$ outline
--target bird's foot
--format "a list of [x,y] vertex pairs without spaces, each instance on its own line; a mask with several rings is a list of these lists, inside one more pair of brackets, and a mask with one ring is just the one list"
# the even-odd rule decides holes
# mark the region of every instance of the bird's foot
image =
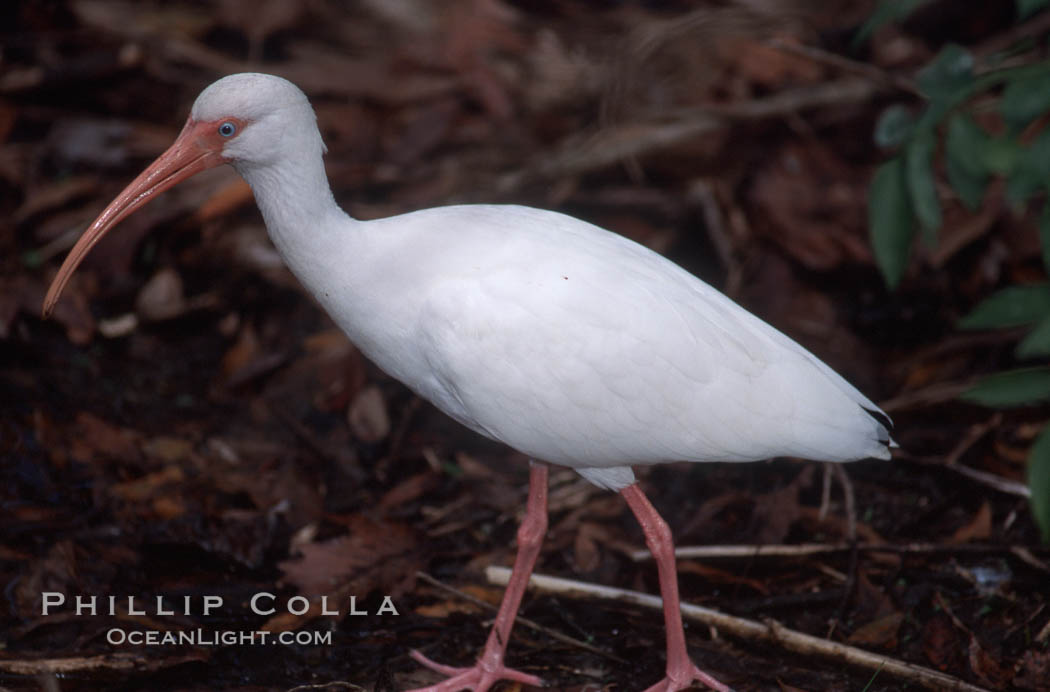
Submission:
[[718,692],[733,692],[732,688],[722,683],[690,662],[691,668],[674,675],[670,670],[667,676],[660,682],[644,691],[646,692],[676,692],[687,689],[695,682],[699,682]]
[[424,666],[439,673],[449,676],[446,680],[435,685],[417,689],[409,692],[455,692],[466,689],[482,692],[487,690],[495,683],[501,680],[511,680],[538,687],[543,686],[543,682],[539,677],[508,668],[500,663],[496,665],[487,664],[479,661],[472,667],[462,668],[444,665],[432,661],[417,650],[410,651],[411,657]]

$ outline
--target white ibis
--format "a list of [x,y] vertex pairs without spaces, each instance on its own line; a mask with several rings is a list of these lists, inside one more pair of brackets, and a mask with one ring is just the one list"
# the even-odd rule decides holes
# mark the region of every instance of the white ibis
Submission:
[[512,575],[484,650],[472,668],[441,666],[413,650],[414,659],[448,677],[427,691],[486,690],[500,679],[540,685],[539,678],[507,667],[503,661],[513,623],[546,530],[548,463],[570,467],[592,483],[621,494],[639,522],[657,563],[666,627],[666,677],[649,690],[680,690],[699,680],[714,690],[730,689],[694,665],[686,649],[670,530],[638,486],[631,466],[676,461],[751,461],[786,455],[833,462],[890,457],[891,440],[880,408],[804,348],[664,257],[621,236],[560,213],[512,205],[469,205],[434,208],[368,222],[352,219],[333,200],[322,159],[325,150],[309,100],[295,85],[276,76],[238,73],[215,82],[200,94],[178,139],[104,210],[71,250],[49,289],[42,312],[49,314],[77,265],[106,232],[157,194],[207,168],[230,163],[251,186],[273,243],[291,270],[360,349],[380,367],[465,426],[531,457],[529,496]]

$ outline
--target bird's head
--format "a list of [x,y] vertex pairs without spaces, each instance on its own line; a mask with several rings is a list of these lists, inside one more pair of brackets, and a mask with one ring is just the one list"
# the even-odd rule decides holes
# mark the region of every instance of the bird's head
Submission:
[[116,197],[83,234],[71,250],[49,288],[42,309],[44,318],[50,314],[76,268],[98,241],[119,222],[146,204],[156,195],[204,170],[226,163],[233,165],[241,173],[273,165],[292,154],[317,156],[324,152],[312,108],[303,92],[291,82],[276,76],[253,73],[242,73],[225,77],[208,86],[197,98],[185,125],[174,143]]

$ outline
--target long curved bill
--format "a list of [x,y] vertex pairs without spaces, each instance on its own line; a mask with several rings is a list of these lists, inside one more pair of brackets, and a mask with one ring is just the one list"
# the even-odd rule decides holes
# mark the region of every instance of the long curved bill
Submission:
[[190,120],[170,148],[161,155],[118,195],[82,235],[69,253],[51,284],[43,302],[42,315],[45,319],[51,314],[64,288],[80,263],[105,234],[125,218],[149,202],[151,198],[202,171],[225,163],[220,149],[213,144],[211,135],[215,125],[206,122],[198,123]]

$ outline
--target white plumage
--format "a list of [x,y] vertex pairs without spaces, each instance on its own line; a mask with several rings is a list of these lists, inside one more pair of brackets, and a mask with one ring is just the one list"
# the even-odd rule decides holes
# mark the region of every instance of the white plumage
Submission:
[[591,481],[618,490],[633,481],[629,465],[672,461],[747,461],[787,455],[832,461],[888,456],[886,428],[868,413],[879,408],[803,348],[667,259],[621,236],[561,214],[524,207],[479,205],[437,208],[373,222],[343,221],[331,268],[341,279],[334,281],[314,265],[292,268],[339,324],[372,360],[463,424],[538,459],[575,468]]
[[[678,266],[641,245],[580,220],[554,212],[509,205],[448,206],[367,222],[351,219],[334,202],[323,167],[324,146],[307,98],[291,83],[269,75],[245,74],[223,78],[202,92],[178,141],[110,205],[69,254],[44,303],[48,313],[78,262],[106,231],[157,193],[200,170],[230,162],[251,185],[274,244],[293,272],[362,351],[382,368],[460,422],[539,461],[572,467],[595,484],[621,492],[639,519],[659,563],[668,633],[667,680],[652,689],[680,689],[696,678],[717,689],[729,689],[692,665],[684,646],[668,529],[636,486],[631,466],[673,461],[748,461],[787,455],[827,461],[888,458],[892,442],[876,405],[805,349]],[[497,679],[538,680],[502,666],[507,637],[546,525],[545,503],[546,465],[533,467],[528,511],[514,575],[484,654],[475,667],[457,671],[417,658],[453,677],[432,689],[485,688]]]

